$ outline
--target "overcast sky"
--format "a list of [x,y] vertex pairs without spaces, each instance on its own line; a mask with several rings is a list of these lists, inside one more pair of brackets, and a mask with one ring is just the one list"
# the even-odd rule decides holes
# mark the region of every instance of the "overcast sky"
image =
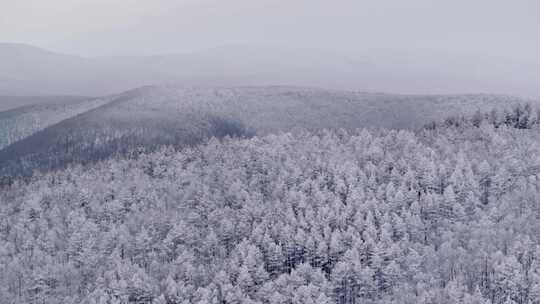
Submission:
[[353,0],[146,0],[0,0],[0,41],[26,43],[62,52],[90,56],[102,55],[180,53],[227,45],[250,44],[326,49],[347,52],[366,52],[377,49],[404,50],[437,50],[451,53],[484,54],[537,61],[540,53],[540,1],[531,0]]

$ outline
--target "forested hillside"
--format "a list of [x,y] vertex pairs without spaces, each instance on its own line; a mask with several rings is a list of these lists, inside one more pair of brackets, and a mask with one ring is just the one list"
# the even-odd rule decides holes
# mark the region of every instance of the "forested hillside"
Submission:
[[430,125],[420,131],[368,130],[303,131],[242,139],[226,138],[179,150],[163,148],[153,153],[106,160],[87,167],[75,166],[62,171],[35,176],[30,183],[16,182],[0,191],[0,298],[10,303],[272,303],[449,303],[540,304],[540,130],[533,109],[521,106],[506,114],[479,113],[469,118],[454,118]]
[[[55,97],[47,98],[45,102],[42,98],[33,99],[29,96],[28,99],[32,99],[36,104],[23,106],[0,113],[0,150],[15,142],[30,136],[38,131],[57,123],[80,114],[111,101],[106,98],[98,99],[89,99],[80,97],[67,97],[55,99]],[[16,101],[23,98],[15,98]]]
[[[449,115],[469,115],[482,108],[497,108],[502,115],[502,110],[525,100],[515,97],[492,95],[426,95],[422,96],[379,94],[296,87],[239,87],[235,88],[162,86],[158,87],[144,87],[107,98],[108,102],[99,107],[72,117],[64,117],[68,112],[57,112],[50,116],[43,113],[37,120],[53,120],[58,122],[0,151],[0,177],[28,176],[35,170],[47,170],[61,168],[70,163],[87,163],[107,158],[113,155],[125,155],[137,150],[152,151],[162,146],[170,145],[179,148],[200,143],[211,137],[261,135],[298,129],[316,130],[327,129],[388,128],[415,129],[432,120],[440,120]],[[21,123],[8,121],[7,131],[13,124],[16,134],[30,135],[27,131],[36,131],[33,113],[29,121],[22,119],[29,115],[15,116]]]

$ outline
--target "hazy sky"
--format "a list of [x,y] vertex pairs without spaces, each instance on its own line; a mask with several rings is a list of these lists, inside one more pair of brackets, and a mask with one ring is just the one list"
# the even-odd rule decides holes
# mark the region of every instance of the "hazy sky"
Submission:
[[451,53],[484,54],[539,61],[540,47],[540,1],[532,0],[325,0],[112,0],[0,0],[0,41],[26,43],[62,52],[87,55],[149,54],[187,52],[231,44],[266,44],[302,48],[316,48],[352,52],[368,52],[375,49],[415,50],[440,50]]

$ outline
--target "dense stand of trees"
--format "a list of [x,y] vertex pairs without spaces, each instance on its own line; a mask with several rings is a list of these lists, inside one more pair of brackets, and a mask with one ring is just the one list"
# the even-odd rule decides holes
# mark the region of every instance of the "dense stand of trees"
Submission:
[[519,129],[530,129],[540,124],[540,109],[535,112],[530,102],[525,104],[518,104],[509,109],[504,109],[502,112],[495,109],[485,113],[478,110],[470,117],[464,115],[452,116],[445,119],[442,123],[434,121],[424,126],[427,129],[434,129],[438,127],[479,127],[483,124],[490,124],[496,128],[503,126]]
[[16,182],[0,192],[0,298],[7,303],[216,303],[296,303],[399,303],[540,304],[540,132],[536,124],[495,123],[475,117],[456,123],[447,123],[424,129],[418,132],[377,130],[304,132],[240,139],[211,140],[207,143],[178,151],[166,149],[128,159],[111,159],[87,167],[77,166],[58,172],[36,175],[30,183]]

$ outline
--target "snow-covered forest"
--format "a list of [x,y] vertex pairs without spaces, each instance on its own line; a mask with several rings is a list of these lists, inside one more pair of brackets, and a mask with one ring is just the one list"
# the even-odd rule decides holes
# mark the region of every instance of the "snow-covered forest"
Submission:
[[[74,98],[64,98],[68,101],[53,103],[32,105],[20,107],[8,111],[0,112],[0,150],[39,131],[66,119],[88,111],[111,101],[106,98],[86,100],[81,97],[81,101]],[[1,103],[3,98],[0,98]]]
[[540,304],[540,1],[526,0],[502,1],[480,0],[433,1],[175,0],[0,0],[0,304]]
[[132,154],[130,158],[119,157],[84,166],[76,165],[60,171],[35,175],[30,182],[16,180],[0,190],[0,297],[3,303],[144,303],[167,304],[185,303],[214,304],[251,303],[278,304],[323,303],[397,303],[540,304],[540,121],[531,106],[517,106],[512,111],[477,113],[468,117],[453,117],[430,124],[418,131],[362,129],[348,131],[341,129],[290,132],[245,138],[225,138],[182,149],[164,148],[149,154]]
[[399,95],[285,86],[223,87],[197,87],[170,85],[160,85],[143,87],[99,99],[86,101],[64,107],[31,107],[0,113],[0,149],[3,135],[12,144],[0,150],[0,178],[30,175],[35,169],[48,170],[62,168],[72,163],[87,163],[105,159],[117,154],[127,154],[134,150],[144,149],[151,152],[162,146],[182,147],[202,142],[211,137],[264,135],[299,129],[313,130],[342,128],[349,130],[368,127],[373,128],[417,129],[430,120],[440,121],[449,115],[471,115],[479,109],[498,109],[501,113],[511,105],[528,103],[539,105],[538,101],[503,95],[476,94],[470,95]]

